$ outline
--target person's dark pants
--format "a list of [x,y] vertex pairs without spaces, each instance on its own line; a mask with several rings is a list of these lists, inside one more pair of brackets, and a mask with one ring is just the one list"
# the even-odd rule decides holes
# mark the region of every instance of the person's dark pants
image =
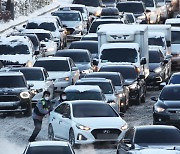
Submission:
[[41,129],[42,124],[42,120],[33,119],[34,121],[34,125],[35,127],[32,134],[29,139],[30,142],[35,141],[35,140]]

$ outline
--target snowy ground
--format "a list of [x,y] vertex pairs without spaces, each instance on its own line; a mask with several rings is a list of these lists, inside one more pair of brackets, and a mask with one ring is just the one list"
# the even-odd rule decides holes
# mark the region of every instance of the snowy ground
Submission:
[[[31,117],[26,118],[19,115],[15,116],[8,116],[4,118],[1,117],[0,120],[1,127],[0,128],[0,154],[13,154],[20,154],[28,143],[28,139],[32,132],[33,128],[33,121]],[[130,126],[137,125],[153,124],[152,123],[152,107],[153,103],[150,99],[151,96],[157,96],[159,95],[159,91],[152,91],[152,90],[147,92],[147,98],[145,103],[138,106],[131,106],[126,113],[124,118]],[[115,154],[116,149],[107,149],[109,148],[103,149],[95,149],[91,146],[84,149],[76,150],[77,153],[84,154]],[[43,122],[42,130],[41,131],[37,139],[38,140],[47,140],[48,117],[46,117]]]

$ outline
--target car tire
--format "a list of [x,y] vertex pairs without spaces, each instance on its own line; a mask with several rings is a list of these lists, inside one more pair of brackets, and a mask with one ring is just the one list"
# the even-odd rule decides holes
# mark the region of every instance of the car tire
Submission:
[[53,141],[54,139],[54,133],[53,128],[51,124],[49,124],[48,129],[48,136],[49,140]]
[[69,143],[73,146],[71,147],[75,147],[75,138],[73,129],[70,129],[69,134]]
[[25,116],[28,117],[32,115],[32,106],[31,102],[29,103],[28,103],[26,111],[24,113]]

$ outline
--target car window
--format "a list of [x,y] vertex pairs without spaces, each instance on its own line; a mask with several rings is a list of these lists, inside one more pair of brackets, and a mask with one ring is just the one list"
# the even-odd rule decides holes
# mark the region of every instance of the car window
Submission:
[[27,29],[37,29],[38,28],[38,24],[33,22],[29,22],[31,23],[27,23],[26,28]]
[[68,146],[36,146],[32,147],[29,147],[26,153],[27,154],[41,154],[39,153],[46,154],[72,154],[72,152]]
[[170,84],[180,84],[180,75],[174,75],[170,78],[169,83]]
[[171,34],[171,43],[174,44],[180,44],[180,31],[172,31]]
[[63,114],[65,112],[66,104],[62,104],[58,106],[55,110],[55,112],[60,113],[58,114]]
[[26,87],[26,83],[23,77],[24,76],[0,76],[0,88],[15,88],[22,87]]
[[46,60],[44,61],[36,61],[34,65],[36,67],[43,67],[48,71],[70,71],[69,65],[67,60]]
[[73,116],[77,118],[81,118],[92,117],[90,118],[97,117],[119,117],[117,113],[112,109],[110,105],[105,103],[99,104],[87,104],[89,103],[85,104],[80,103],[78,104],[72,104],[73,110]]
[[160,95],[160,100],[180,100],[180,94],[179,96],[180,92],[180,87],[176,86],[178,87],[164,87]]

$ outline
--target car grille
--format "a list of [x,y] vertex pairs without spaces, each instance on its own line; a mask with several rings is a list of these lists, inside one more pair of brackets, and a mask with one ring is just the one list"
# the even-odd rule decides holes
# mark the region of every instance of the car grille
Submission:
[[119,129],[95,129],[91,131],[91,132],[95,139],[109,139],[107,140],[113,139],[117,139],[121,132]]
[[167,110],[169,114],[170,120],[178,120],[179,122],[180,118],[180,109],[169,109]]
[[70,35],[75,31],[73,28],[66,28],[67,30],[67,34]]
[[17,96],[13,95],[8,95],[2,96],[1,94],[0,98],[0,102],[11,102],[20,101],[20,100]]

